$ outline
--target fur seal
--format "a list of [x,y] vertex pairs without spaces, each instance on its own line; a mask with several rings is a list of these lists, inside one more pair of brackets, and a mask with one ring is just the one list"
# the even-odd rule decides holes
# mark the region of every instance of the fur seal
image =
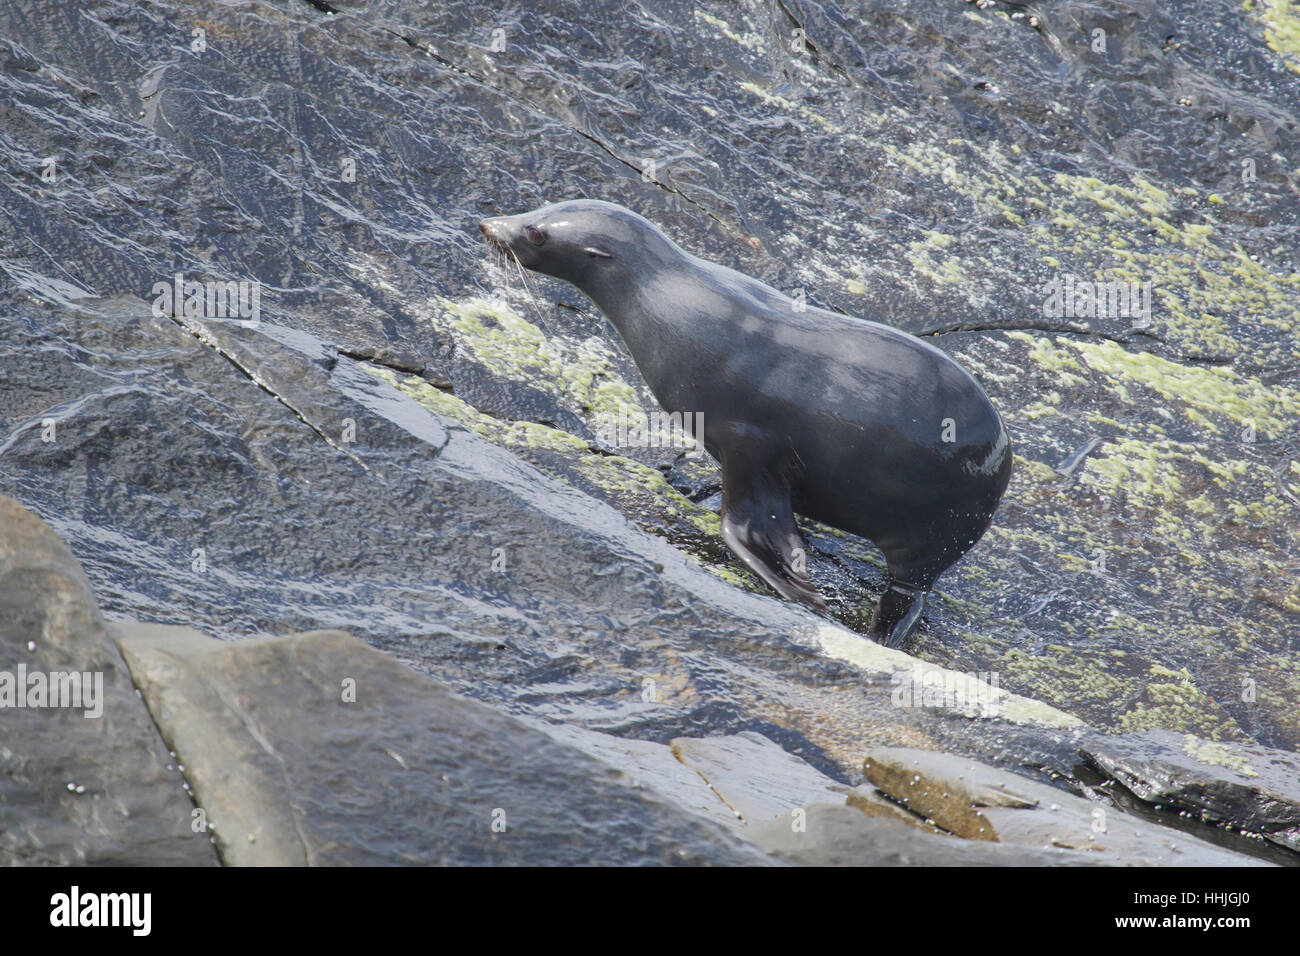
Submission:
[[659,403],[669,412],[702,413],[705,449],[722,465],[722,534],[729,547],[781,596],[824,611],[826,605],[803,568],[803,543],[793,517],[795,512],[871,540],[887,558],[889,584],[875,611],[868,635],[892,647],[906,640],[919,622],[926,594],[940,574],[972,547],[988,527],[1011,475],[1011,440],[994,406],[976,380],[944,351],[887,325],[810,307],[797,310],[794,300],[760,281],[687,253],[646,219],[616,204],[577,199],[479,223],[485,237],[528,269],[572,283],[612,322]]

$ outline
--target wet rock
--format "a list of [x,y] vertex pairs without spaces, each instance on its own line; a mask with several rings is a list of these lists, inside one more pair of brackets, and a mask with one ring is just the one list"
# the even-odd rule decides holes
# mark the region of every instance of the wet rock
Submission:
[[937,835],[943,832],[882,795],[875,787],[868,785],[851,788],[827,776],[761,734],[752,731],[726,737],[676,738],[671,747],[551,724],[546,731],[627,772],[636,781],[674,799],[695,812],[711,815],[747,833],[767,821],[788,819],[794,811],[809,804],[844,802],[870,817],[892,819]]
[[1093,766],[1145,802],[1188,812],[1207,822],[1225,825],[1259,835],[1289,849],[1300,851],[1300,758],[1295,754],[1251,744],[1210,742],[1193,736],[1162,731],[1149,731],[1141,734],[1113,736],[1092,740],[1080,751]]
[[[1164,727],[1294,749],[1300,739],[1290,645],[1300,601],[1290,564],[1299,492],[1286,435],[1300,403],[1291,324],[1300,292],[1293,280],[1300,92],[1286,13],[1202,3],[1173,16],[1156,0],[1064,2],[1031,20],[1010,8],[900,0],[842,18],[831,4],[805,3],[799,54],[785,12],[752,2],[709,13],[688,0],[665,0],[652,27],[609,4],[556,4],[545,23],[477,3],[386,0],[328,15],[309,4],[244,6],[206,0],[152,10],[124,7],[91,32],[75,6],[16,0],[0,6],[1,54],[28,67],[0,73],[1,151],[15,174],[0,232],[0,270],[11,307],[125,293],[142,297],[169,275],[261,282],[264,317],[440,391],[450,381],[485,435],[670,541],[741,588],[763,588],[717,541],[716,516],[702,502],[718,481],[713,464],[647,475],[672,461],[658,448],[612,447],[619,469],[601,470],[586,453],[602,413],[656,408],[617,337],[572,290],[538,278],[530,295],[513,269],[487,261],[476,220],[579,194],[620,201],[650,216],[684,247],[826,306],[924,333],[981,378],[1016,438],[1017,469],[991,532],[940,583],[921,630],[919,652],[955,671],[1000,674],[1002,687],[1037,697],[1115,732]],[[881,587],[880,556],[867,544],[808,526],[810,569],[840,623],[860,631]],[[1044,316],[1045,283],[1067,275],[1152,283],[1153,314],[1143,330],[1132,316]],[[161,568],[144,558],[85,563],[101,594],[144,614]],[[31,364],[12,372],[4,422],[80,399]],[[20,463],[1,486],[52,519],[65,501],[62,482],[46,487]],[[168,527],[122,527],[90,490],[85,546],[119,535],[167,538]],[[200,597],[190,624],[250,634],[261,622],[227,623]],[[180,373],[165,383],[177,395],[204,394],[214,383]],[[229,452],[242,436],[237,421],[204,422]],[[24,345],[51,356],[67,344],[52,332]],[[1262,692],[1253,705],[1239,700],[1245,670]],[[935,69],[954,47],[966,52],[962,70]],[[229,123],[229,102],[257,104],[242,122]],[[177,42],[202,29],[205,50]],[[1052,468],[1074,462],[1068,483]],[[519,423],[557,423],[542,434]]]
[[[1164,728],[1293,748],[1300,742],[1293,635],[1300,610],[1294,564],[1300,482],[1291,435],[1300,407],[1293,327],[1300,91],[1282,14],[1264,31],[1259,9],[1198,3],[1172,17],[1156,0],[1067,0],[1034,20],[993,7],[900,0],[845,18],[830,4],[802,4],[810,56],[790,50],[787,13],[754,2],[711,12],[670,0],[652,25],[610,4],[557,3],[544,23],[475,2],[382,0],[330,16],[309,4],[118,6],[89,31],[79,5],[16,0],[0,5],[0,54],[22,68],[0,72],[0,153],[14,173],[0,215],[0,486],[50,522],[81,560],[107,612],[182,622],[226,638],[339,626],[468,695],[510,710],[663,740],[762,729],[847,780],[867,746],[918,746],[1069,776],[1088,722],[1111,732]],[[776,602],[718,539],[713,463],[676,467],[663,448],[592,446],[601,414],[657,408],[617,337],[570,289],[537,278],[535,295],[483,253],[476,220],[579,194],[617,200],[650,216],[687,249],[834,308],[925,334],[983,381],[1016,438],[1016,471],[992,529],[934,592],[914,652],[931,662],[921,671],[858,637],[881,587],[881,556],[867,543],[806,522],[810,569],[841,628]],[[147,314],[151,286],[181,270],[189,278],[259,282],[265,293],[260,331]],[[1044,283],[1067,275],[1152,283],[1155,308],[1147,329],[1128,316],[1044,317]],[[35,424],[57,418],[60,439],[46,445]],[[1241,700],[1245,675],[1260,685],[1256,701]],[[230,102],[257,106],[231,124]],[[936,69],[961,48],[963,69]],[[947,691],[954,671],[978,678]]]
[[[142,298],[122,296],[36,310],[0,343],[0,369],[21,383],[33,349],[46,349],[43,391],[17,388],[4,397],[13,438],[1,479],[31,501],[52,502],[58,494],[87,502],[82,509],[54,508],[47,513],[101,582],[103,602],[113,613],[145,619],[168,616],[226,638],[256,636],[335,623],[465,694],[541,720],[618,725],[620,736],[653,739],[736,734],[762,725],[788,749],[819,755],[824,767],[857,768],[864,744],[934,746],[1067,772],[1077,761],[1079,721],[1061,711],[914,660],[788,604],[735,588],[571,485],[485,439],[459,399],[425,386],[448,404],[431,407],[311,335],[265,319],[254,329],[233,321],[157,318]],[[492,428],[514,429],[538,457],[563,444],[562,433],[540,426],[492,422]],[[953,688],[939,705],[894,699],[920,668],[923,684]],[[59,407],[58,441],[45,443],[30,422]]]
[[853,789],[846,798],[846,804],[874,818],[895,820],[933,834],[941,834],[945,832],[928,821],[886,797],[882,791],[872,785],[862,785]]
[[973,840],[1096,852],[1101,860],[1112,865],[1261,866],[1261,861],[1211,845],[1188,835],[1141,820],[1108,805],[1097,803],[979,762],[942,753],[902,748],[882,748],[870,751],[864,762],[864,772],[871,783],[921,816],[953,834]]
[[[129,673],[106,628],[87,579],[76,559],[48,525],[6,496],[0,495],[0,865],[214,865],[217,858],[204,833],[192,830],[192,804],[143,703],[136,696]],[[51,696],[33,697],[34,689],[55,674],[82,674],[80,696],[68,699],[61,688],[73,689],[60,679],[59,707]]]
[[792,810],[808,803],[831,800],[842,802],[849,789],[784,750],[776,743],[755,731],[727,737],[679,738],[672,741],[672,751],[683,764],[697,772],[725,804],[750,826],[790,814]]
[[460,697],[343,632],[326,631],[230,643],[213,640],[191,629],[124,623],[118,640],[159,726],[180,760],[214,831],[225,863],[237,865],[435,864],[762,864],[765,856],[711,821],[693,816],[644,789],[636,789],[621,772],[483,705]]
[[[947,831],[969,839],[995,841],[999,839],[983,812],[983,808],[998,807],[1032,808],[1038,805],[1037,799],[1020,795],[1006,788],[1009,783],[1019,788],[1021,781],[992,768],[969,761],[957,761],[943,754],[905,749],[883,749],[870,752],[864,763],[864,772],[870,782],[918,814],[933,819]],[[1046,789],[1025,780],[1023,786],[1035,788],[1040,797]],[[974,776],[974,772],[983,772],[984,779]]]
[[538,727],[554,738],[620,770],[634,785],[648,788],[693,813],[705,816],[736,830],[742,829],[745,822],[719,795],[698,771],[679,760],[671,746],[633,738],[619,737],[562,724],[547,724]]
[[798,823],[789,818],[768,821],[748,831],[755,842],[783,859],[806,866],[1091,866],[1104,864],[1100,856],[1066,849],[1041,848],[967,840],[951,836],[925,834],[897,819],[872,819],[853,807],[817,802],[803,809]]

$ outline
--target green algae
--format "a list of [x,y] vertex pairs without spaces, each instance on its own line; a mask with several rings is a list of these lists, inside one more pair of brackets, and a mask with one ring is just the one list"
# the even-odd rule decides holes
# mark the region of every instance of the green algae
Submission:
[[563,431],[532,422],[506,421],[484,414],[454,395],[433,386],[418,376],[410,375],[402,376],[389,369],[365,363],[362,367],[373,376],[411,397],[430,410],[499,445],[514,448],[546,449],[559,452],[579,453],[588,451],[587,443]]
[[[991,216],[1015,222],[1008,214],[1032,224],[1021,234],[1040,251],[1040,258],[1056,272],[1069,263],[1076,274],[1100,281],[1151,282],[1158,307],[1154,323],[1171,346],[1195,353],[1233,356],[1249,349],[1258,364],[1290,361],[1294,329],[1300,326],[1300,274],[1247,254],[1239,245],[1220,235],[1214,223],[1186,205],[1204,198],[1194,190],[1172,194],[1137,174],[1127,184],[1106,182],[1096,177],[1054,173],[1051,183],[1026,172],[998,146],[961,141],[968,156],[958,157],[940,145],[919,140],[902,147],[887,143],[880,148],[890,159],[951,189],[971,203],[975,220]],[[929,242],[909,243],[914,267],[938,281],[956,272],[945,273],[923,252]],[[973,306],[982,303],[973,283],[965,291]],[[1024,276],[1009,277],[1025,286]]]
[[1184,670],[1175,672],[1158,665],[1153,665],[1141,699],[1119,719],[1119,728],[1122,732],[1131,733],[1155,729],[1170,729],[1191,734],[1214,741],[1249,739],[1233,719],[1226,714],[1218,704],[1197,689],[1190,673]]
[[1185,734],[1182,748],[1186,754],[1203,763],[1224,767],[1244,776],[1255,777],[1259,775],[1245,755],[1221,744],[1203,739],[1191,734]]
[[1130,351],[1112,341],[1071,341],[1060,338],[1048,339],[1014,331],[1008,335],[1030,345],[1029,357],[1039,366],[1054,373],[1059,381],[1083,385],[1083,378],[1068,379],[1075,372],[1090,369],[1106,376],[1104,383],[1127,401],[1132,399],[1131,384],[1144,386],[1164,399],[1178,402],[1188,420],[1219,436],[1227,422],[1255,430],[1258,440],[1282,435],[1300,416],[1300,391],[1280,386],[1267,386],[1230,368],[1205,368],[1174,362],[1151,353]]
[[601,337],[594,335],[572,346],[556,341],[503,301],[477,297],[463,300],[442,299],[436,303],[435,324],[451,334],[459,349],[497,376],[548,390],[579,412],[616,415],[622,410],[639,412],[641,406],[634,388],[618,373],[613,351]]
[[426,408],[461,425],[493,443],[517,452],[551,452],[560,457],[563,467],[552,461],[534,463],[555,477],[573,484],[575,478],[581,478],[638,516],[647,527],[654,529],[685,523],[700,534],[715,537],[721,533],[718,515],[696,505],[671,486],[659,471],[634,460],[597,451],[585,441],[562,430],[531,422],[501,420],[482,413],[457,397],[434,387],[417,376],[401,376],[387,369],[367,364],[365,368],[375,377],[413,398]]
[[1131,663],[1130,655],[1114,651],[1104,653],[1089,649],[1050,647],[1045,653],[1030,655],[1020,649],[1007,650],[998,662],[1002,685],[1017,688],[1058,707],[1069,706],[1073,712],[1101,727],[1124,733],[1160,728],[1195,734],[1213,740],[1244,740],[1249,738],[1212,698],[1200,692],[1187,672],[1175,672],[1154,663],[1146,675],[1124,673],[1122,666]]
[[[1029,357],[1038,366],[1053,373],[1057,382],[1069,386],[1085,385],[1087,380],[1080,374],[1087,371],[1077,355],[1068,347],[1068,343],[1063,340],[1043,338],[1019,330],[1006,333],[1008,338],[1026,343],[1029,347]],[[1059,395],[1055,404],[1059,404]]]
[[960,285],[967,282],[967,274],[957,257],[949,257],[938,263],[933,257],[934,253],[949,248],[956,240],[955,236],[931,230],[924,233],[924,241],[909,242],[907,257],[917,273],[940,285]]
[[1293,0],[1245,0],[1244,9],[1257,17],[1264,26],[1266,43],[1283,61],[1292,70],[1300,73],[1300,5]]
[[[1287,484],[1300,478],[1300,467],[1272,468],[1240,434],[1248,425],[1257,428],[1260,442],[1267,428],[1294,428],[1296,394],[1227,369],[1205,369],[1128,351],[1114,343],[1012,332],[1005,337],[1021,349],[1015,354],[996,353],[1011,366],[1024,368],[1018,392],[1038,398],[1010,415],[1019,429],[1041,434],[1075,426],[1081,411],[1062,401],[1063,375],[1078,375],[1066,396],[1088,395],[1088,407],[1106,408],[1098,395],[1137,415],[1122,420],[1082,410],[1087,421],[1106,424],[1101,441],[1066,480],[1046,463],[1026,456],[1035,443],[1017,434],[1018,453],[1002,513],[980,545],[979,569],[959,566],[949,587],[979,592],[991,582],[1017,580],[1028,565],[1044,576],[1044,587],[1106,596],[1141,591],[1160,613],[1129,614],[1122,602],[1091,623],[1071,616],[1051,618],[1054,636],[1070,646],[1028,655],[1012,646],[1000,662],[1004,686],[1063,707],[1112,732],[1162,726],[1218,739],[1242,739],[1244,733],[1215,691],[1202,691],[1181,662],[1191,660],[1211,663],[1209,673],[1221,675],[1226,655],[1234,668],[1248,667],[1258,683],[1258,712],[1294,735],[1300,723],[1293,714],[1300,684],[1284,659],[1261,652],[1259,638],[1288,628],[1282,615],[1300,607],[1292,555],[1300,551],[1300,526]],[[995,653],[1013,634],[1033,633],[1034,623],[1003,619],[1000,639],[979,653]],[[1255,604],[1249,616],[1218,612],[1248,600]],[[1114,642],[1143,650],[1116,656],[1107,644]],[[1180,421],[1181,441],[1165,432]]]
[[770,93],[754,82],[747,81],[739,85],[742,90],[760,99],[766,104],[782,111],[800,116],[815,124],[830,133],[841,134],[845,132],[842,127],[813,110],[803,105],[776,94]]

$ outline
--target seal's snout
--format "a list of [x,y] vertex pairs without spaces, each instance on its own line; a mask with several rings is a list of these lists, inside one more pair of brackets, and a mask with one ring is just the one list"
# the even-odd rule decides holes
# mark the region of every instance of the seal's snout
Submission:
[[489,242],[499,245],[508,245],[508,233],[503,220],[498,217],[481,221],[478,226],[484,236]]

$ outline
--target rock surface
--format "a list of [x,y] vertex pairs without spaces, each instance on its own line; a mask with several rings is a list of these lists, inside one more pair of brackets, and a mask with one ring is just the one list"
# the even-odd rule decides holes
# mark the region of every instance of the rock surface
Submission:
[[696,772],[728,807],[749,827],[787,815],[804,804],[822,801],[842,802],[849,789],[786,752],[777,744],[757,733],[747,732],[733,737],[679,738],[672,741],[672,751],[682,763]]
[[974,840],[1097,852],[1098,858],[1111,865],[1154,866],[1229,866],[1260,865],[1257,860],[1122,813],[1107,804],[1094,802],[976,761],[940,753],[903,748],[880,748],[869,752],[863,765],[868,781],[915,812],[951,833]]
[[[659,14],[628,16],[621,2],[554,0],[543,19],[478,3],[262,4],[9,1],[0,8],[0,155],[14,171],[0,215],[3,488],[51,522],[80,555],[109,612],[186,623],[223,638],[339,626],[484,700],[511,688],[555,714],[603,693],[604,719],[660,738],[774,728],[815,742],[843,772],[859,761],[815,731],[808,707],[791,716],[751,699],[743,671],[687,653],[646,667],[721,704],[656,721],[611,695],[630,675],[584,672],[580,687],[546,678],[611,649],[565,636],[542,654],[543,635],[606,615],[607,594],[655,586],[553,528],[555,544],[535,559],[593,583],[562,608],[492,587],[473,613],[449,614],[443,600],[467,584],[457,572],[504,546],[515,574],[537,524],[429,522],[424,514],[445,491],[338,484],[349,443],[318,380],[284,369],[269,337],[250,339],[235,361],[198,362],[165,329],[145,328],[128,347],[85,304],[126,294],[152,303],[155,283],[185,277],[262,283],[262,327],[312,344],[318,369],[374,377],[670,542],[731,587],[764,589],[717,541],[717,468],[663,448],[616,446],[599,437],[600,415],[656,407],[616,336],[571,289],[538,279],[535,297],[484,255],[476,220],[579,194],[616,200],[650,215],[686,248],[822,304],[926,334],[979,376],[1009,424],[1018,456],[1011,488],[988,537],[940,582],[917,652],[954,671],[997,674],[1003,688],[1050,703],[1110,732],[1163,728],[1292,749],[1300,743],[1294,647],[1300,592],[1288,567],[1298,547],[1300,373],[1292,356],[1300,287],[1295,264],[1300,100],[1289,14],[1206,0],[1172,13],[1157,0],[1066,0],[1032,16],[1019,4],[901,0],[864,4],[852,18],[817,0],[794,13],[757,0],[720,4],[662,0]],[[860,630],[881,586],[879,555],[865,543],[808,523],[809,565],[840,625]],[[1064,275],[1152,283],[1152,318],[1044,316],[1045,284]],[[278,422],[235,387],[246,367],[289,416]],[[387,434],[383,475],[435,447]],[[44,447],[31,424],[60,418],[67,444]],[[207,578],[183,573],[196,547],[217,557]],[[461,638],[516,650],[483,656],[452,649]],[[420,555],[442,594],[403,573]],[[663,625],[689,629],[694,596]],[[798,664],[775,663],[786,683],[802,682]],[[614,616],[613,628],[648,623],[635,613]],[[233,123],[230,102],[258,105]],[[432,542],[461,541],[455,560]],[[174,332],[196,324],[173,309]]]
[[[1294,10],[1206,0],[1171,10],[1157,0],[1064,0],[1032,15],[1020,4],[889,0],[843,15],[837,4],[661,0],[652,14],[613,0],[547,2],[545,16],[471,2],[271,3],[8,0],[0,11],[0,157],[14,173],[0,189],[0,487],[50,523],[81,561],[106,613],[191,626],[225,640],[340,627],[463,695],[515,714],[653,741],[759,732],[827,776],[855,785],[865,748],[911,746],[1047,773],[1068,784],[1094,733],[1165,728],[1211,740],[1300,747],[1295,634],[1300,621],[1300,495],[1297,220],[1300,210],[1300,95]],[[954,355],[982,381],[1009,424],[1017,455],[1011,487],[988,536],[939,582],[911,659],[857,637],[882,586],[880,557],[866,542],[805,522],[810,573],[827,594],[834,623],[775,601],[718,539],[716,466],[601,437],[601,416],[657,407],[615,334],[572,289],[541,279],[528,290],[483,252],[476,221],[578,194],[620,201],[650,216],[686,248],[818,303],[915,331]],[[1064,276],[1151,284],[1152,316],[1045,316],[1045,284]],[[192,280],[249,282],[263,291],[258,328],[151,306],[177,272]]]
[[[50,527],[6,496],[0,495],[0,680],[16,679],[21,666],[27,675],[76,672],[93,675],[86,688],[102,679],[102,690],[93,707],[16,707],[16,697],[0,703],[0,865],[215,865],[216,856],[204,833],[192,830],[192,804],[147,711],[133,689],[131,677],[107,631],[86,577],[76,560]],[[31,685],[14,689],[25,695]],[[82,705],[93,703],[83,692]]]
[[[937,752],[885,747],[871,752],[864,767],[869,784],[851,790],[760,734],[674,739],[671,745],[614,737],[569,725],[519,721],[454,693],[340,631],[221,643],[193,629],[123,620],[106,628],[80,566],[48,527],[9,499],[0,498],[0,602],[7,610],[6,646],[21,648],[27,670],[97,670],[104,674],[103,717],[88,718],[71,709],[13,709],[3,713],[5,857],[9,863],[213,863],[209,830],[227,865],[445,864],[764,864],[780,860],[811,865],[1239,865],[1255,862],[998,768]],[[1215,778],[1219,800],[1253,798],[1260,827],[1291,819],[1260,795],[1285,783],[1286,755],[1275,755],[1266,780],[1242,752],[1184,739],[1203,782],[1214,764],[1232,767],[1237,779]],[[1113,751],[1160,752],[1172,741],[1119,742]],[[175,757],[167,768],[159,730]],[[197,804],[192,804],[178,782],[182,772]]]
[[[644,739],[727,734],[759,729],[822,769],[856,767],[864,744],[929,743],[1069,773],[1084,728],[1079,720],[1052,707],[949,674],[963,694],[979,688],[980,719],[961,701],[899,707],[893,696],[917,667],[942,678],[944,669],[878,645],[788,604],[731,587],[663,541],[629,525],[617,512],[383,384],[318,339],[265,321],[255,330],[215,321],[178,323],[153,316],[139,298],[82,302],[75,317],[54,310],[13,337],[25,349],[53,330],[67,342],[46,361],[70,397],[84,387],[74,355],[91,354],[99,366],[130,367],[123,380],[72,399],[79,411],[58,424],[56,441],[45,444],[34,426],[20,431],[6,457],[44,497],[62,483],[102,505],[56,518],[106,582],[105,605],[166,617],[153,607],[185,607],[180,619],[223,637],[263,635],[336,623],[460,692],[538,719],[608,725]],[[116,570],[144,560],[156,571],[137,586],[111,583]],[[20,348],[0,348],[0,362],[17,368]],[[176,377],[205,384],[201,393],[175,389]],[[130,531],[109,535],[95,531],[104,521]]]
[[524,724],[455,694],[342,632],[323,631],[278,638],[222,643],[185,628],[127,625],[118,639],[163,733],[176,753],[215,832],[225,863],[236,865],[517,864],[521,865],[763,864],[764,856],[715,823],[692,816],[631,783],[624,775]]
[[1082,754],[1094,766],[1145,802],[1195,814],[1199,819],[1236,828],[1260,836],[1292,850],[1300,851],[1300,756],[1257,745],[1218,743],[1163,731],[1149,731],[1142,734],[1100,738],[1086,744]]
[[966,840],[950,836],[924,834],[898,820],[870,818],[851,806],[820,803],[803,808],[797,829],[793,818],[772,820],[758,826],[751,834],[755,842],[787,861],[808,866],[1100,866],[1106,862],[1098,855],[1063,849],[1048,849]]
[[697,771],[679,760],[671,746],[654,742],[610,735],[563,724],[539,724],[538,728],[561,742],[573,747],[621,771],[635,786],[648,788],[692,813],[705,816],[736,831],[744,830],[745,822],[720,797]]

